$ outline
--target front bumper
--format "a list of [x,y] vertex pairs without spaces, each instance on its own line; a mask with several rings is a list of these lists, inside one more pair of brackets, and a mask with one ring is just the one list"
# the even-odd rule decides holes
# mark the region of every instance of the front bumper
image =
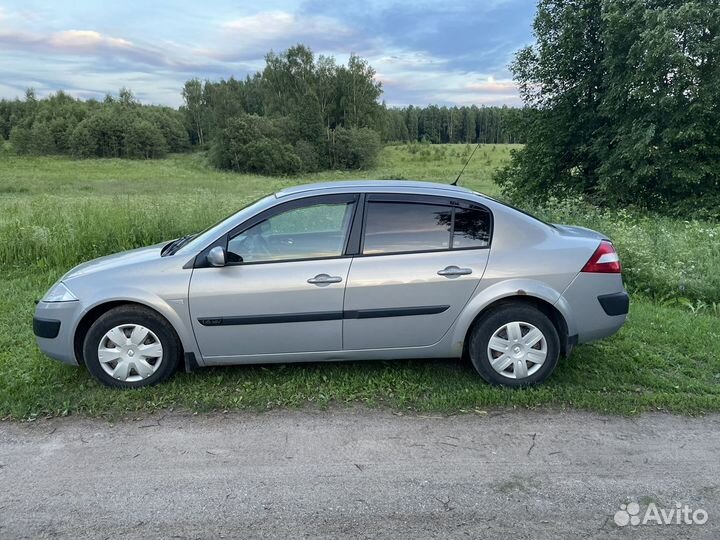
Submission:
[[33,320],[33,329],[38,346],[43,353],[50,357],[71,365],[78,365],[74,349],[74,332],[81,309],[80,302],[75,301],[71,302],[38,302]]

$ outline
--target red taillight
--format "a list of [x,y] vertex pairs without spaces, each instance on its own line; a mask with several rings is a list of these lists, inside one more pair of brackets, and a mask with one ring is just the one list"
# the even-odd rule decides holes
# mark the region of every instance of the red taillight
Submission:
[[594,253],[582,269],[581,272],[592,273],[621,273],[622,269],[618,254],[611,242],[603,240]]

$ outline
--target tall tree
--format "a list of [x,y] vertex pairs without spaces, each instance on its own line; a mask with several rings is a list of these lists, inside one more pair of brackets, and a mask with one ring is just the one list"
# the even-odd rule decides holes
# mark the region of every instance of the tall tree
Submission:
[[317,62],[316,92],[322,120],[326,130],[326,137],[329,138],[330,130],[334,127],[333,123],[335,119],[338,87],[337,78],[337,74],[338,68],[334,58],[320,55]]
[[665,210],[703,206],[719,215],[720,189],[720,71],[718,63],[720,52],[720,4],[715,0],[540,0],[534,24],[536,44],[518,51],[512,68],[524,102],[531,109],[525,116],[526,147],[515,153],[510,163],[496,178],[508,195],[542,200],[569,192],[583,193],[604,204],[634,204]]
[[413,141],[419,140],[419,123],[418,112],[416,108],[411,105],[406,109],[406,121],[409,139]]
[[201,145],[206,144],[205,131],[207,123],[207,110],[203,83],[199,79],[195,78],[185,83],[182,93],[185,111],[192,131],[194,140]]
[[666,204],[685,199],[691,201],[682,208],[715,205],[720,216],[720,111],[720,3],[713,1],[653,1],[643,2],[620,0],[606,5],[604,12],[605,67],[607,92],[603,97],[601,111],[605,121],[596,140],[595,149],[601,161],[598,171],[601,190],[617,204],[637,202]]
[[340,67],[338,71],[338,82],[340,90],[339,94],[340,108],[342,112],[343,124],[350,127],[372,127],[379,113],[378,99],[382,93],[382,84],[375,80],[375,71],[367,61],[352,53],[346,67]]

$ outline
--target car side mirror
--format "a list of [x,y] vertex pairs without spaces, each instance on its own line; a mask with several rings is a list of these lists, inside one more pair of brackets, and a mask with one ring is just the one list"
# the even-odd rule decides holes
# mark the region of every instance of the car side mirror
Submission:
[[224,248],[221,246],[215,246],[208,252],[207,256],[207,260],[210,265],[214,267],[224,267],[226,264],[226,254]]

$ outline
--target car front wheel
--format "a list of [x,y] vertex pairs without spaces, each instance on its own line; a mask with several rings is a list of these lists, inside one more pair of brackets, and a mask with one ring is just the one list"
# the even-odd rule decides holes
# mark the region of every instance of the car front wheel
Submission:
[[508,304],[492,310],[478,321],[471,332],[469,343],[469,355],[476,370],[488,383],[513,387],[533,385],[544,381],[556,367],[560,352],[560,345],[558,333],[551,320],[539,310],[531,306]]
[[125,388],[135,388],[153,385],[167,380],[177,369],[180,349],[179,341],[171,325],[163,318],[152,310],[139,306],[121,306],[110,310],[98,318],[88,331],[84,344],[84,357],[86,366],[95,379],[107,386]]

